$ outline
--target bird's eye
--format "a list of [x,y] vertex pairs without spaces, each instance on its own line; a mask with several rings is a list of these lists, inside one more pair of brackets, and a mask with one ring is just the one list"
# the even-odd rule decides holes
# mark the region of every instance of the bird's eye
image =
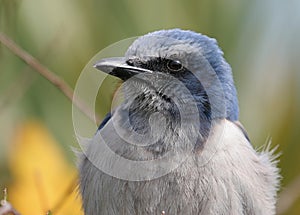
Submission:
[[176,60],[177,61],[170,60],[169,62],[168,60],[167,67],[168,69],[172,71],[178,71],[182,69],[183,67],[183,66],[180,61]]

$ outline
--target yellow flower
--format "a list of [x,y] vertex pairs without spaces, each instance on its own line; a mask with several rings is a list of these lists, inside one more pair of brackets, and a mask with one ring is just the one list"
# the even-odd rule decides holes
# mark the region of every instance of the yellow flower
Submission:
[[19,212],[25,215],[29,214],[34,215],[46,214],[50,210],[52,215],[80,215],[84,213],[81,210],[81,202],[79,194],[76,192],[77,174],[75,167],[67,162],[57,143],[51,136],[46,128],[41,124],[37,122],[27,122],[17,129],[13,139],[11,151],[9,157],[9,164],[13,179],[13,181],[8,190],[8,199]]

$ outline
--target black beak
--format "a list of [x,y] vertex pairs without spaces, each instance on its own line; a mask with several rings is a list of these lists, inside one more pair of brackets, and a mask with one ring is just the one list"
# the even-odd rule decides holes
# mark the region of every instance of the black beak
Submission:
[[147,72],[148,73],[152,73],[153,71],[146,69],[128,65],[125,58],[121,57],[117,57],[113,58],[106,58],[99,61],[95,64],[94,63],[94,67],[106,73],[117,77],[125,81],[135,75]]

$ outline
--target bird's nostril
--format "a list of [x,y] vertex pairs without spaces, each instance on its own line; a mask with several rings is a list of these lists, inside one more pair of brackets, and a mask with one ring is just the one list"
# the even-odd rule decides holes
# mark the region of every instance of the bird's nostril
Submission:
[[162,95],[162,97],[165,101],[170,102],[171,102],[171,100],[168,96],[164,95]]
[[130,66],[134,66],[134,62],[133,59],[129,59],[125,62]]

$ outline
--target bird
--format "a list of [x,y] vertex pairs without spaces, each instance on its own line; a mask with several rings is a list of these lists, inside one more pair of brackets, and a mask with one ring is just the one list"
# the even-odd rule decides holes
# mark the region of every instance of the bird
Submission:
[[242,125],[239,121],[239,105],[231,68],[225,59],[215,39],[193,31],[176,28],[151,32],[137,38],[129,47],[124,56],[101,59],[94,64],[95,69],[116,77],[122,81],[119,91],[123,98],[119,105],[107,115],[79,157],[79,188],[82,199],[84,213],[88,215],[139,214],[160,214],[173,215],[177,214],[222,215],[275,215],[277,194],[280,182],[280,175],[278,167],[278,157],[275,152],[276,148],[271,149],[270,144],[266,144],[265,148],[260,150],[255,149]]

